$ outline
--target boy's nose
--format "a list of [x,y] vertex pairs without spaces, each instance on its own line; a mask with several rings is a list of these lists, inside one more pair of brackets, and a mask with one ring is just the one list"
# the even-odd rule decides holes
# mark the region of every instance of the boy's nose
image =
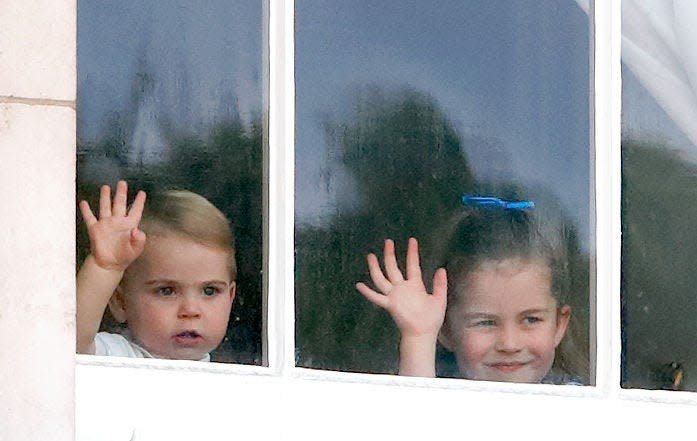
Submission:
[[518,330],[513,326],[502,326],[498,334],[496,350],[503,352],[517,352],[521,350],[521,337]]
[[183,296],[179,306],[178,315],[179,318],[196,318],[200,317],[201,313],[199,306],[198,301],[195,295],[187,294]]

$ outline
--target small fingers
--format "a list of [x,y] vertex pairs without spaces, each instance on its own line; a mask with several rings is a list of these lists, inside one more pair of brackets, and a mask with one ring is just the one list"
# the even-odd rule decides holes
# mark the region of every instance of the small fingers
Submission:
[[395,249],[394,242],[389,239],[385,241],[384,250],[384,260],[386,273],[388,278],[390,282],[395,283],[400,282],[404,280],[403,276],[398,266],[395,254]]
[[113,203],[112,214],[115,216],[125,216],[127,208],[127,183],[121,179],[117,184]]
[[90,208],[88,201],[82,200],[79,204],[79,208],[83,219],[85,223],[88,228],[97,222],[97,220]]
[[128,213],[128,217],[133,219],[138,222],[139,222],[142,216],[143,211],[146,198],[146,193],[142,191],[139,191],[136,196],[134,200]]
[[387,293],[391,290],[392,286],[389,280],[386,279],[380,267],[377,257],[372,253],[367,256],[368,265],[371,278],[376,287],[383,293]]
[[417,240],[414,238],[409,238],[406,262],[406,271],[407,279],[414,279],[421,280],[421,271],[419,259],[418,244]]
[[359,281],[355,286],[358,291],[371,302],[383,308],[386,308],[388,301],[387,297],[373,290],[363,283]]
[[106,217],[110,217],[112,215],[111,208],[111,188],[107,185],[103,185],[100,189],[99,212],[99,218],[101,219]]

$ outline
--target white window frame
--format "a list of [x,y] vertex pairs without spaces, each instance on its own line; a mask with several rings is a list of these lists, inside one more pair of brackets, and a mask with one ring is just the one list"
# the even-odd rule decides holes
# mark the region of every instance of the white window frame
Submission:
[[216,438],[307,439],[440,439],[482,436],[538,438],[558,435],[577,439],[617,433],[624,438],[666,437],[692,433],[691,418],[697,408],[697,393],[620,389],[620,266],[621,262],[620,177],[621,86],[620,69],[620,0],[597,0],[591,11],[593,27],[592,141],[594,148],[594,221],[597,258],[594,266],[596,302],[592,305],[597,345],[593,347],[597,377],[595,386],[587,387],[493,383],[450,379],[431,379],[321,371],[295,367],[294,362],[294,56],[294,0],[268,0],[268,132],[266,260],[266,367],[159,360],[134,360],[74,355],[75,101],[75,56],[76,0],[4,0],[0,20],[0,197],[4,200],[0,215],[7,242],[0,250],[0,296],[4,301],[0,316],[1,371],[0,400],[7,412],[0,427],[0,440],[50,439],[55,440],[180,440]]

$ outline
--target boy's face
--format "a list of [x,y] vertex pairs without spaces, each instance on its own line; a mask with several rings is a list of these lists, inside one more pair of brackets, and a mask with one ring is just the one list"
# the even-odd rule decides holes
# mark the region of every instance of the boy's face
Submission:
[[570,309],[568,304],[558,308],[551,292],[551,271],[541,262],[511,259],[498,262],[486,262],[467,277],[456,289],[461,290],[456,298],[461,299],[448,310],[448,325],[441,334],[441,341],[456,355],[459,371],[467,379],[513,382],[537,383],[546,375],[553,363],[556,347],[564,335],[570,316]]
[[225,335],[235,292],[235,283],[231,279],[228,266],[229,252],[217,248],[203,245],[175,233],[162,236],[148,236],[144,252],[128,269],[122,285],[110,303],[110,308],[118,320],[125,319],[134,340],[153,355],[161,358],[198,360],[217,346]]

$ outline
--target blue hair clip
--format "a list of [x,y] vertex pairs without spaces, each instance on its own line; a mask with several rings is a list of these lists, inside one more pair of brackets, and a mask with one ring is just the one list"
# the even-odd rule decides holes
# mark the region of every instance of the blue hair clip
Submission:
[[469,195],[466,194],[462,196],[462,201],[463,205],[490,208],[494,208],[515,210],[534,209],[534,201],[524,201],[508,200],[496,197],[487,196]]

